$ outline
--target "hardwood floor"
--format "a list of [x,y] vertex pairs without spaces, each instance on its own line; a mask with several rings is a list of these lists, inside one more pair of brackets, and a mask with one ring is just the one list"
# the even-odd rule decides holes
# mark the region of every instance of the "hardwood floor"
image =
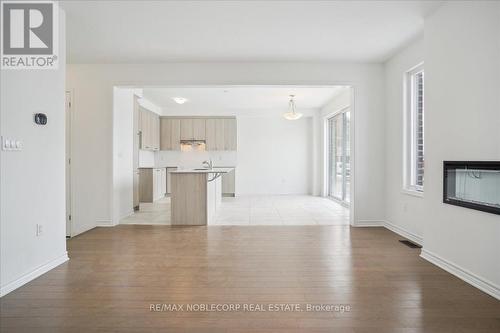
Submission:
[[[411,249],[398,242],[399,236],[383,228],[351,228],[346,226],[233,226],[187,227],[123,225],[113,228],[97,228],[68,241],[68,249],[71,260],[0,299],[0,332],[271,332],[440,332],[500,332],[500,302],[420,258],[418,249]],[[298,303],[304,310],[307,303],[351,306],[349,311],[246,312],[242,311],[226,312],[150,311],[150,305],[157,304],[184,304],[261,304]]]

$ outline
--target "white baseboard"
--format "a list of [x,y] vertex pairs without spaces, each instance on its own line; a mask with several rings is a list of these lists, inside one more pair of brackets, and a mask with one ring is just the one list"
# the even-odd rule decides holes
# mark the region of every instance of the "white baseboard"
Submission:
[[486,293],[499,300],[500,300],[500,287],[489,281],[449,261],[448,261],[429,251],[424,249],[422,249],[420,256],[424,259],[435,265],[456,276],[466,282]]
[[399,226],[393,224],[387,221],[384,221],[383,224],[384,227],[401,236],[406,238],[419,245],[423,245],[423,239],[422,237]]
[[114,225],[111,219],[96,219],[96,227],[110,227],[114,226]]
[[380,220],[356,220],[358,221],[354,221],[353,227],[381,227],[384,225],[384,221]]
[[0,287],[0,298],[7,294],[20,287],[49,271],[63,263],[69,260],[67,253],[66,251],[64,254],[52,260],[47,263],[40,266],[34,270],[9,283],[4,286]]

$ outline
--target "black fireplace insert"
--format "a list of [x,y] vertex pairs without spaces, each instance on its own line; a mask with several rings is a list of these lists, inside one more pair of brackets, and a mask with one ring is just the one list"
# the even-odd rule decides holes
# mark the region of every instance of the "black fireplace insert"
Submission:
[[449,204],[487,212],[496,214],[500,214],[500,161],[443,161],[443,202]]

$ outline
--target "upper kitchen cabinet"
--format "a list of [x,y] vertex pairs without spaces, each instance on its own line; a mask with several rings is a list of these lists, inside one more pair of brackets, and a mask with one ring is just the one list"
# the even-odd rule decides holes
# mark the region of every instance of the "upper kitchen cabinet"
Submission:
[[141,135],[140,138],[140,149],[147,150],[160,150],[160,119],[158,115],[148,110],[141,108],[140,113],[139,121],[140,121],[139,127]]
[[225,119],[224,120],[224,150],[236,150],[237,148],[237,123],[235,118],[227,118]]
[[196,140],[206,140],[206,127],[205,129],[206,123],[206,119],[200,118],[194,118],[193,121],[193,139]]
[[172,138],[171,134],[172,132],[171,127],[172,119],[166,118],[161,118],[160,121],[160,150],[172,150]]
[[206,143],[206,150],[211,151],[236,150],[237,146],[237,137],[236,118],[198,117],[162,117],[160,128],[160,150],[180,150],[180,140],[204,140]]
[[160,150],[180,150],[180,119],[170,118],[166,118],[162,117],[160,121]]
[[191,118],[184,118],[180,119],[180,139],[183,140],[192,140],[193,138],[193,119]]
[[181,128],[180,132],[181,140],[205,140],[205,124],[206,120],[202,118],[180,118],[180,128]]
[[217,150],[216,147],[215,139],[216,131],[216,127],[215,125],[216,119],[207,119],[206,122],[206,150]]
[[206,150],[225,150],[224,141],[224,119],[218,118],[211,118],[206,120]]
[[153,125],[152,132],[152,136],[153,150],[160,150],[160,117],[156,113],[152,113],[152,121]]

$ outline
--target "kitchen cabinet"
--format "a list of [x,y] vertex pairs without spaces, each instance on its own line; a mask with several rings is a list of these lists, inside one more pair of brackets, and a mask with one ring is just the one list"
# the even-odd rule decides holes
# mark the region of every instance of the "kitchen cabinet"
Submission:
[[140,134],[140,149],[150,149],[151,144],[150,139],[150,120],[149,111],[146,110],[142,108],[140,108],[140,116],[139,118],[140,122],[139,126]]
[[161,118],[160,123],[160,150],[173,150],[172,147],[172,119],[170,118]]
[[205,119],[201,118],[180,118],[180,132],[181,140],[205,140]]
[[140,199],[139,180],[139,173],[140,173],[138,169],[136,169],[135,171],[134,169],[133,180],[133,206],[134,210],[138,210],[139,208]]
[[160,119],[158,115],[141,107],[140,112],[140,118],[139,116],[140,124],[139,128],[141,135],[140,145],[140,149],[147,150],[160,150]]
[[216,150],[216,141],[215,137],[216,133],[216,124],[215,126],[216,119],[207,119],[205,124],[206,132],[206,150]]
[[206,120],[206,150],[213,151],[219,151],[225,149],[224,144],[224,119],[220,118],[211,118]]
[[140,168],[139,171],[139,198],[140,202],[153,202],[160,199],[166,195],[166,189],[167,177],[166,168]]
[[206,143],[206,151],[212,151],[237,150],[237,125],[236,118],[222,117],[206,117],[202,118],[180,117],[161,117],[159,128],[159,149],[164,150],[180,150],[180,140],[204,140]]
[[166,194],[169,195],[171,194],[171,171],[176,170],[177,170],[177,167],[167,167],[166,170],[167,175],[165,176],[167,177],[166,181],[167,187]]
[[224,119],[224,150],[236,150],[237,148],[237,126],[236,119],[234,118],[228,118]]
[[206,119],[199,118],[195,118],[194,120],[193,118],[193,139],[196,140],[205,140],[206,138],[205,126],[206,124]]
[[181,138],[180,133],[181,132],[180,127],[180,119],[174,118],[170,118],[162,117],[160,121],[160,150],[180,150],[180,142]]
[[225,173],[221,176],[222,178],[222,194],[225,196],[235,196],[235,170],[234,168],[231,172]]
[[152,117],[153,127],[152,134],[153,150],[159,151],[160,149],[160,118],[158,114],[152,113]]
[[180,150],[180,119],[171,119],[171,149],[174,150]]
[[224,142],[225,138],[224,123],[224,119],[215,119],[215,129],[216,133],[215,138],[215,150],[219,150],[220,151],[225,150],[225,146]]
[[193,138],[193,119],[191,118],[184,118],[180,119],[180,139],[183,140],[192,140]]

